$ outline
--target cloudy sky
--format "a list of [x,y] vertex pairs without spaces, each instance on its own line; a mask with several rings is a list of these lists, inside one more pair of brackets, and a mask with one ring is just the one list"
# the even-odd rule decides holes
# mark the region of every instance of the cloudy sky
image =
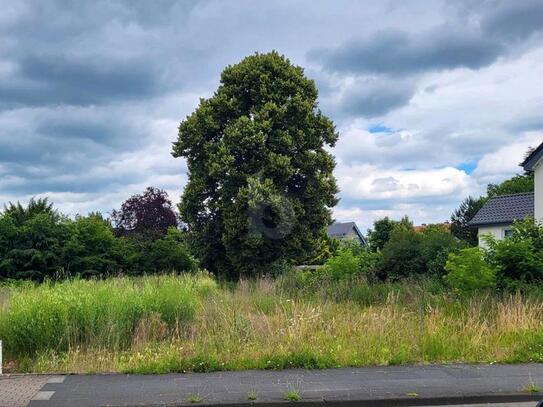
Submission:
[[92,210],[111,211],[130,195],[152,185],[166,189],[177,202],[186,180],[186,163],[170,156],[171,143],[176,137],[178,123],[197,106],[199,98],[212,95],[223,67],[255,52],[277,50],[305,69],[320,89],[320,108],[334,120],[341,137],[335,149],[341,201],[334,212],[337,220],[356,220],[364,230],[378,217],[410,215],[416,223],[444,221],[465,196],[482,194],[487,183],[501,181],[521,171],[518,165],[528,147],[543,142],[543,0],[477,1],[314,1],[160,1],[0,1],[0,202],[26,200],[33,196],[49,196],[60,209],[71,215]]

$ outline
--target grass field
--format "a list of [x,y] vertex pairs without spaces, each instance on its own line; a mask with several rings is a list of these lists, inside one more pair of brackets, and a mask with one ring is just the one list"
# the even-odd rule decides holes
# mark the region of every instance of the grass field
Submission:
[[30,372],[125,372],[150,373],[303,367],[308,368],[442,362],[514,362],[543,361],[543,296],[537,291],[521,294],[480,294],[469,297],[457,297],[432,280],[368,285],[365,281],[302,283],[291,275],[277,280],[263,279],[232,284],[217,284],[209,275],[201,275],[119,278],[100,281],[78,280],[38,285],[0,286],[0,337],[4,342],[8,369],[13,371]]

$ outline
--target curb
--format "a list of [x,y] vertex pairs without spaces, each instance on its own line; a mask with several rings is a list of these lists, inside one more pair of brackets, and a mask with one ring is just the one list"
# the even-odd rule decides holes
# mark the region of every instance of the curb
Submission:
[[543,394],[506,393],[506,394],[445,396],[441,397],[404,397],[384,399],[361,399],[339,400],[330,400],[324,399],[320,400],[312,399],[293,402],[284,400],[255,402],[225,403],[218,402],[206,403],[192,403],[186,402],[182,403],[160,404],[108,405],[108,407],[184,407],[188,406],[211,407],[284,407],[290,404],[298,404],[303,407],[320,407],[324,406],[339,407],[388,407],[397,406],[401,407],[416,406],[450,406],[468,404],[489,404],[500,403],[531,402],[540,402],[534,407],[543,407]]

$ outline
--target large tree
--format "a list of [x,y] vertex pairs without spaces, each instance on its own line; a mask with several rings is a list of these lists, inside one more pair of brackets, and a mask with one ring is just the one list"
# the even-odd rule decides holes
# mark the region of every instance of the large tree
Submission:
[[486,197],[475,198],[470,196],[464,200],[451,216],[451,231],[454,236],[466,242],[471,246],[476,246],[478,243],[478,233],[477,228],[469,226],[471,220],[487,201]]
[[315,256],[325,239],[326,227],[331,221],[330,210],[336,203],[337,186],[332,172],[335,165],[334,158],[324,147],[334,145],[338,137],[332,121],[323,115],[317,107],[317,90],[314,82],[305,77],[303,70],[276,52],[249,56],[236,65],[228,66],[221,75],[220,85],[211,98],[201,100],[197,109],[180,124],[178,138],[173,147],[174,157],[186,157],[189,171],[189,178],[179,206],[181,218],[188,226],[190,244],[204,267],[231,277],[268,271],[280,264],[306,261]]

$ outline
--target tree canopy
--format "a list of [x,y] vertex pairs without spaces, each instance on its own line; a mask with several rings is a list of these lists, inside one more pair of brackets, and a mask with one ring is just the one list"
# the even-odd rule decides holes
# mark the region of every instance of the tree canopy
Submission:
[[478,233],[477,228],[472,227],[468,224],[471,220],[487,201],[486,197],[475,198],[470,196],[464,200],[451,216],[451,231],[454,236],[466,242],[471,246],[476,246],[478,243]]
[[264,272],[282,263],[307,261],[316,255],[325,239],[327,225],[331,223],[330,208],[336,204],[337,185],[332,172],[335,165],[334,158],[324,147],[334,145],[338,137],[332,121],[321,113],[317,105],[317,90],[314,82],[305,77],[303,70],[276,52],[249,56],[236,65],[228,66],[221,75],[220,85],[211,98],[201,100],[197,109],[180,124],[178,138],[173,147],[173,156],[187,158],[189,181],[185,187],[179,207],[181,219],[188,225],[190,245],[204,267],[231,277],[239,275]]
[[164,236],[170,227],[177,227],[177,217],[173,209],[172,201],[170,201],[166,192],[160,189],[152,187],[148,187],[142,194],[136,194],[127,199],[121,206],[121,210],[114,210],[112,213],[112,220],[119,235],[145,235],[154,238]]
[[488,184],[487,189],[487,196],[490,198],[496,196],[530,192],[534,192],[534,178],[533,174],[526,174],[522,175],[518,174],[507,180],[506,180],[499,184]]

